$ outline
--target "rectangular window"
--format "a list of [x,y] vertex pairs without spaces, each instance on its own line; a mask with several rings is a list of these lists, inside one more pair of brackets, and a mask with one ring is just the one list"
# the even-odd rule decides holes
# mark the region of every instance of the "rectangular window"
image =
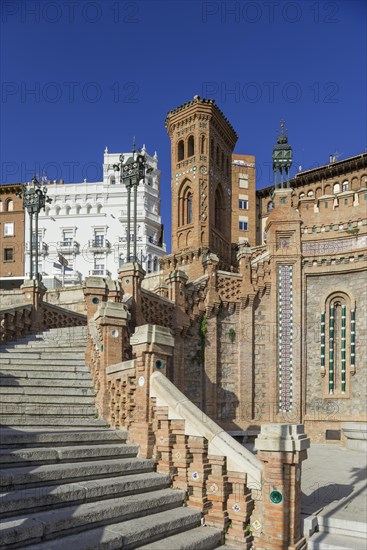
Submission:
[[248,208],[248,201],[243,199],[239,199],[239,209],[247,210]]
[[348,205],[348,201],[349,202],[347,198],[345,199],[344,200],[344,204],[347,205]]
[[248,229],[248,222],[246,221],[239,221],[239,229],[242,231],[247,231]]
[[246,174],[240,174],[239,177],[239,187],[247,189],[248,187],[248,175]]
[[8,262],[13,261],[14,257],[14,249],[12,248],[4,248],[3,251],[3,258],[4,262]]
[[72,246],[73,238],[73,231],[71,230],[64,230],[63,233],[63,246],[67,247],[68,246]]
[[95,246],[99,247],[103,247],[104,243],[104,239],[105,235],[103,233],[99,232],[95,232]]
[[9,223],[11,222],[7,223],[4,223],[4,236],[14,236],[14,224],[13,222]]
[[323,203],[325,204],[325,208],[328,208],[328,202]]

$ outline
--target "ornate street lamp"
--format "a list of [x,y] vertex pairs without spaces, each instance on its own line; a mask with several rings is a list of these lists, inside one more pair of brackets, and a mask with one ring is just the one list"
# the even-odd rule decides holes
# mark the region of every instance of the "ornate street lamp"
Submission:
[[[45,208],[46,202],[51,203],[52,199],[47,196],[47,186],[39,182],[35,175],[30,183],[22,185],[22,189],[17,194],[18,197],[23,197],[23,206],[28,211],[30,222],[30,279],[34,279],[38,281],[39,277],[38,270],[38,217],[41,210]],[[35,242],[33,242],[33,215],[35,219]],[[33,274],[33,249],[34,247],[35,261],[35,269]]]
[[120,172],[120,182],[125,184],[127,191],[127,261],[130,262],[131,258],[131,238],[130,234],[131,220],[131,191],[133,188],[133,210],[134,214],[133,219],[134,236],[133,249],[133,262],[137,262],[137,189],[140,182],[148,172],[153,169],[146,168],[146,159],[144,154],[142,154],[140,150],[135,151],[135,142],[133,142],[132,156],[128,157],[125,163],[123,153],[119,157],[120,164],[114,164],[113,167],[115,171]]

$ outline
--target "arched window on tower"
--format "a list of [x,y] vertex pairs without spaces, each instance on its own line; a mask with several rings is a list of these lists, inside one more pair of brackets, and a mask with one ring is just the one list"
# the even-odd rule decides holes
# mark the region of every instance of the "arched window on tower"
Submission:
[[188,193],[187,200],[187,224],[191,224],[192,222],[192,194],[190,193]]
[[219,147],[217,144],[216,151],[216,164],[219,165],[220,159],[220,152]]
[[200,154],[205,155],[206,153],[206,139],[205,135],[202,135],[200,139]]
[[178,161],[180,161],[184,159],[184,142],[183,140],[179,140],[177,148],[178,146],[177,155]]
[[216,190],[215,197],[215,228],[221,231],[223,228],[223,220],[224,216],[225,202],[222,190],[220,185],[218,185]]
[[214,158],[214,140],[212,137],[210,144],[210,154],[211,158]]
[[188,157],[190,157],[194,155],[195,153],[194,142],[194,138],[191,134],[188,139]]
[[14,203],[12,199],[8,199],[6,202],[6,210],[9,212],[13,211],[14,205]]
[[269,212],[273,210],[274,206],[274,205],[273,201],[269,201],[271,202],[268,202],[267,207],[267,212]]
[[193,217],[193,197],[191,187],[189,180],[187,180],[182,184],[181,190],[179,194],[178,207],[178,226],[186,225],[192,223]]

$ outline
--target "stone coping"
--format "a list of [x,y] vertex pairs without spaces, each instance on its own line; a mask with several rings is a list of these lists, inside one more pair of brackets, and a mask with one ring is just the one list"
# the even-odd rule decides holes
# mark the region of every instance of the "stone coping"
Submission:
[[163,406],[168,407],[169,415],[169,419],[181,419],[185,420],[185,434],[188,435],[205,437],[208,441],[209,445],[209,455],[227,456],[227,468],[229,471],[246,473],[249,481],[256,487],[261,483],[263,467],[262,463],[249,451],[234,439],[222,428],[207,416],[196,406],[160,372],[155,372],[151,375],[150,384],[150,396],[156,398],[158,406]]
[[111,375],[121,373],[126,373],[126,372],[131,370],[135,370],[135,360],[128,360],[130,361],[126,361],[111,365],[106,368],[106,373],[107,375]]

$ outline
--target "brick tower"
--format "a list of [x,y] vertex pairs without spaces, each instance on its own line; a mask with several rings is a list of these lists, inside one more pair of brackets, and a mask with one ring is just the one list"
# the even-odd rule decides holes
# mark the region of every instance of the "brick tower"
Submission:
[[193,100],[169,112],[166,119],[166,127],[171,140],[172,178],[172,255],[188,251],[192,251],[200,256],[203,250],[208,249],[218,255],[221,268],[228,268],[231,260],[231,157],[237,138],[235,131],[213,100],[208,100],[195,96]]

